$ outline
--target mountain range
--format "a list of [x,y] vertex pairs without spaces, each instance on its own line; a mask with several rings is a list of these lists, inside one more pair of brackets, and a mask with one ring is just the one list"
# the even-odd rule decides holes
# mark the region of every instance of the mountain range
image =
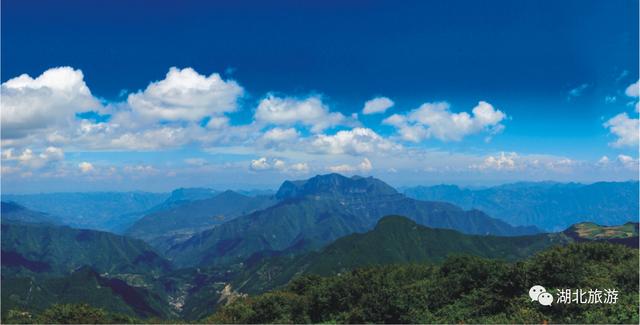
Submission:
[[16,195],[2,194],[2,202],[10,201],[16,203],[32,210],[43,212],[56,217],[59,223],[78,228],[112,231],[121,227],[120,223],[128,223],[127,217],[123,220],[120,216],[147,210],[161,203],[168,198],[168,193],[130,192],[97,192],[77,193],[72,192],[68,193],[49,193]]
[[425,226],[453,229],[472,234],[517,235],[537,233],[536,227],[514,227],[500,220],[490,217],[478,210],[465,211],[449,203],[420,201],[408,198],[380,180],[370,177],[365,178],[356,176],[350,178],[337,174],[329,174],[316,176],[305,181],[285,181],[275,196],[280,202],[271,207],[245,215],[195,235],[186,241],[173,246],[164,253],[181,266],[206,265],[217,265],[238,262],[260,251],[317,249],[344,235],[371,230],[382,216],[394,214],[406,216]]
[[516,183],[481,189],[472,189],[462,188],[452,185],[422,186],[403,189],[404,195],[420,200],[449,202],[465,209],[478,209],[492,216],[514,225],[534,225],[548,231],[559,231],[579,222],[592,222],[604,225],[616,225],[631,221],[635,223],[639,218],[639,184],[636,180],[627,182],[601,182],[590,184],[542,182],[536,183]]
[[[629,266],[617,255],[629,256],[629,247],[638,251],[638,222],[627,222],[630,217],[614,217],[615,212],[631,210],[634,200],[623,202],[618,198],[602,198],[609,192],[626,198],[628,184],[601,183],[589,185],[545,183],[521,183],[502,186],[491,199],[494,205],[512,206],[514,211],[538,204],[557,192],[560,198],[574,198],[568,209],[593,209],[599,220],[628,220],[617,225],[606,222],[577,222],[557,232],[543,232],[535,226],[515,226],[475,208],[467,210],[444,201],[424,201],[408,197],[377,178],[328,174],[297,181],[285,181],[275,193],[259,191],[240,192],[230,191],[219,192],[204,188],[182,188],[154,199],[132,203],[131,193],[89,195],[88,205],[109,210],[93,222],[77,222],[79,216],[91,210],[87,207],[71,212],[77,202],[67,207],[53,207],[52,203],[43,204],[48,210],[36,211],[12,201],[1,204],[2,316],[3,323],[10,308],[39,314],[55,303],[86,303],[116,313],[151,321],[176,320],[201,320],[217,311],[235,316],[234,301],[242,301],[241,308],[255,308],[272,297],[283,298],[264,310],[288,308],[290,292],[281,297],[274,289],[305,290],[304,285],[318,280],[319,291],[325,281],[339,281],[341,276],[379,267],[409,271],[414,267],[446,273],[457,260],[474,265],[480,258],[491,259],[488,265],[510,265],[515,275],[519,266],[525,266],[532,274],[545,273],[544,269],[562,265],[562,269],[614,254],[618,270],[603,277],[599,267],[587,270],[595,276],[630,283],[617,272]],[[493,189],[471,190],[441,186],[420,192],[434,196],[457,191],[489,191]],[[465,274],[445,274],[437,280],[465,286]],[[82,228],[84,224],[117,229],[121,234]],[[555,253],[561,247],[567,247],[572,260],[564,261]],[[462,269],[480,278],[487,272],[462,265]],[[527,264],[543,255],[546,265]],[[540,216],[560,210],[556,205],[552,210],[537,210]],[[271,318],[254,315],[252,319],[267,322]],[[129,201],[118,211],[117,200]],[[364,288],[354,288],[358,293],[371,294]],[[304,299],[324,299],[312,293]],[[227,323],[242,318],[223,318]],[[626,273],[637,274],[635,266]],[[64,211],[64,217],[50,211]],[[565,222],[556,220],[553,227]],[[590,242],[607,242],[599,246]],[[75,200],[83,196],[69,195]],[[520,295],[519,291],[506,296]]]

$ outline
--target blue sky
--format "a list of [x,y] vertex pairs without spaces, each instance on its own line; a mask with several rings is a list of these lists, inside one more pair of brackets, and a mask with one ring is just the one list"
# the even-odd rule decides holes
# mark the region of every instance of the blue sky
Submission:
[[[450,183],[465,185],[485,185],[523,180],[592,181],[638,179],[638,1],[422,1],[397,3],[366,1],[316,3],[292,2],[251,2],[215,3],[202,1],[158,2],[152,7],[141,1],[2,1],[2,183],[4,192],[79,190],[166,190],[179,186],[206,186],[218,188],[275,187],[284,179],[301,178],[332,171],[377,176],[395,185]],[[370,99],[379,112],[365,115],[363,109]]]

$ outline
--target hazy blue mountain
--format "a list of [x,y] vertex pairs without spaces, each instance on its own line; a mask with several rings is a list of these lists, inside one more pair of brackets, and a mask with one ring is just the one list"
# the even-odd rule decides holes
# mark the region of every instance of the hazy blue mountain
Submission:
[[235,192],[248,196],[272,196],[276,194],[276,191],[271,189],[252,189],[248,190],[235,190]]
[[146,210],[133,212],[124,214],[111,218],[109,231],[120,234],[123,234],[139,220],[148,215],[171,209],[193,201],[207,199],[215,196],[218,192],[212,189],[206,188],[178,188],[180,189],[173,190],[167,198],[162,202]]
[[600,182],[587,185],[575,183],[555,183],[551,182],[533,183],[517,183],[476,190],[464,189],[452,185],[424,186],[409,188],[404,190],[405,195],[416,199],[449,202],[457,205],[465,209],[479,209],[494,217],[499,218],[513,225],[533,225],[551,231],[558,231],[566,228],[575,223],[584,222],[592,222],[604,225],[616,225],[631,221],[637,221],[639,217],[638,207],[639,203],[639,182]]
[[177,243],[187,239],[196,233],[205,230],[243,215],[271,206],[277,201],[272,197],[258,196],[250,197],[231,191],[226,191],[207,199],[185,202],[179,205],[154,212],[138,220],[126,231],[127,235],[144,240],[156,247],[165,249]]
[[186,241],[170,248],[166,253],[180,265],[206,265],[226,263],[238,261],[260,251],[295,249],[305,250],[321,247],[340,237],[356,232],[363,232],[372,229],[379,219],[386,215],[398,214],[407,216],[421,224],[433,227],[453,229],[472,234],[517,235],[536,233],[537,229],[529,227],[513,227],[500,220],[492,218],[477,210],[465,211],[451,204],[438,202],[425,202],[408,198],[380,180],[371,177],[365,178],[356,176],[348,178],[338,174],[331,174],[314,177],[305,181],[285,181],[275,196],[282,201],[269,208],[240,217],[198,234]]
[[53,304],[72,303],[82,303],[114,312],[144,318],[153,317],[168,318],[177,316],[175,312],[163,297],[144,288],[131,286],[122,280],[103,276],[89,267],[82,267],[68,275],[56,277],[30,276],[7,276],[3,274],[2,281],[2,314],[5,315],[9,309],[18,309],[31,312],[40,312]]
[[15,223],[38,224],[48,224],[52,225],[59,224],[59,221],[54,217],[47,214],[31,210],[24,207],[13,202],[1,202],[1,206],[0,210],[1,220],[3,224],[8,223]]
[[12,201],[32,210],[40,211],[59,218],[59,222],[73,227],[102,230],[111,230],[123,221],[121,216],[136,212],[145,211],[163,202],[168,197],[168,193],[128,192],[88,192],[86,193],[52,193],[17,195],[2,195],[2,201]]
[[407,218],[399,216],[386,216],[379,221],[373,230],[365,233],[352,234],[338,239],[318,252],[312,252],[300,255],[292,255],[285,252],[272,252],[276,257],[254,256],[246,261],[247,268],[234,281],[234,287],[243,292],[259,293],[287,283],[293,277],[304,273],[322,275],[331,275],[362,267],[395,264],[420,263],[440,263],[451,255],[468,255],[512,261],[525,258],[552,245],[563,245],[573,241],[562,233],[542,234],[510,237],[469,235],[447,229],[439,229],[424,227]]
[[76,229],[65,226],[35,225],[18,224],[1,224],[1,242],[3,275],[10,273],[33,273],[66,274],[82,266],[89,266],[102,273],[107,272],[111,274],[132,274],[159,275],[164,272],[169,271],[171,267],[169,262],[155,253],[153,249],[143,241],[96,230]]
[[166,205],[176,202],[184,202],[200,200],[206,199],[210,198],[214,196],[218,193],[217,191],[209,188],[179,188],[172,191],[170,196],[162,203]]

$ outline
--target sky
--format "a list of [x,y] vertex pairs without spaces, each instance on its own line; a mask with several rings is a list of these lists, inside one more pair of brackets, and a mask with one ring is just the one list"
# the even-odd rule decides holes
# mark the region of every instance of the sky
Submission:
[[166,191],[179,187],[210,187],[218,189],[277,188],[282,181],[333,172],[377,177],[395,186],[450,184],[482,186],[521,181],[597,182],[638,179],[638,0],[587,1],[357,1],[343,2],[263,1],[178,1],[58,1],[4,0],[1,5],[1,47],[2,193],[20,193],[66,191]]

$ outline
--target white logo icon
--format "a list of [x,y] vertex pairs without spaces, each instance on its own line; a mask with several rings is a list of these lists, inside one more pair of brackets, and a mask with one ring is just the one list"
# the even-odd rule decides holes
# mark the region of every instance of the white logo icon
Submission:
[[545,288],[539,285],[535,285],[529,289],[529,295],[531,299],[531,301],[537,301],[541,304],[546,306],[550,306],[552,304],[553,300],[553,295],[549,293],[547,293]]

